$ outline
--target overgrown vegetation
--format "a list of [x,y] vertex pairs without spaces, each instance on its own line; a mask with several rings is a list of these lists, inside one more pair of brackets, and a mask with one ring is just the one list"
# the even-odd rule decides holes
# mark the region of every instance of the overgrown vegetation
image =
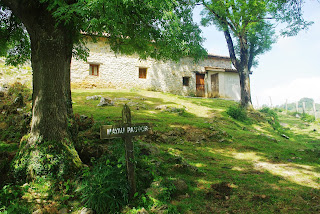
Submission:
[[243,122],[248,121],[249,118],[248,118],[246,109],[242,107],[239,105],[235,106],[231,106],[227,108],[226,113],[233,118],[239,121]]
[[[26,106],[22,112],[0,114],[0,120],[6,124],[6,129],[1,128],[0,161],[1,173],[8,176],[1,176],[0,197],[0,213],[31,213],[35,211],[46,213],[57,213],[64,210],[71,213],[78,213],[84,207],[90,208],[99,213],[139,213],[145,210],[149,213],[300,213],[318,213],[320,197],[320,166],[319,160],[320,150],[319,123],[303,121],[299,118],[271,109],[265,108],[258,112],[254,111],[245,112],[232,101],[188,98],[156,92],[136,91],[74,90],[73,95],[75,118],[70,123],[70,128],[78,133],[75,139],[75,147],[85,167],[77,175],[58,179],[43,177],[41,166],[36,180],[20,183],[13,179],[10,169],[22,135],[27,132],[14,133],[14,137],[7,138],[7,129],[18,130],[18,126],[12,128],[8,118],[26,113],[29,105],[27,96],[23,95]],[[128,200],[127,193],[128,189],[124,156],[124,147],[121,139],[107,140],[99,140],[99,129],[102,124],[117,124],[121,119],[121,112],[124,102],[130,106],[133,123],[148,122],[153,125],[153,132],[150,136],[135,137],[135,147],[137,186],[138,191],[132,201]],[[87,100],[86,96],[100,95],[114,100],[114,106],[96,107],[100,100]],[[22,92],[18,90],[11,95],[7,92],[0,105],[11,105],[17,95]],[[40,167],[41,161],[60,161],[52,152],[52,156],[41,157],[38,162]],[[8,112],[3,107],[1,112]]]

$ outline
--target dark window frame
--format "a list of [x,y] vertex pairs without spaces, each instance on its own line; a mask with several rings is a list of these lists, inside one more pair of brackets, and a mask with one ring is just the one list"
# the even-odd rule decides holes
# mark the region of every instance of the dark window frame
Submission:
[[190,77],[186,76],[184,78],[183,76],[182,82],[183,86],[190,86]]
[[[100,65],[98,64],[89,64],[89,75],[96,76],[99,76],[99,71]],[[97,74],[95,75],[94,73],[94,69],[96,66],[97,70]]]
[[147,79],[147,70],[149,70],[145,67],[139,67],[139,79]]

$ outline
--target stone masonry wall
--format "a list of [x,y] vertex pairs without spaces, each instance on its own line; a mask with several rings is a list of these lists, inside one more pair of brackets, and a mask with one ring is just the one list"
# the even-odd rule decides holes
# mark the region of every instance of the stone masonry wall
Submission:
[[[88,41],[87,46],[91,52],[86,62],[73,59],[71,66],[71,80],[73,84],[91,84],[99,87],[120,88],[124,88],[129,89],[134,88],[138,88],[157,91],[167,92],[184,95],[191,95],[195,94],[196,88],[196,79],[195,72],[205,72],[205,66],[231,68],[231,61],[227,58],[212,57],[195,63],[192,58],[184,58],[179,61],[181,62],[165,61],[157,61],[153,59],[141,60],[138,56],[134,55],[130,56],[126,55],[116,54],[111,50],[109,45],[106,42],[106,38],[100,38],[96,43]],[[89,64],[99,64],[99,76],[89,75]],[[139,67],[147,68],[147,78],[143,79],[139,78]],[[183,86],[182,81],[183,77],[190,77],[189,86]],[[233,75],[238,76],[235,72]]]

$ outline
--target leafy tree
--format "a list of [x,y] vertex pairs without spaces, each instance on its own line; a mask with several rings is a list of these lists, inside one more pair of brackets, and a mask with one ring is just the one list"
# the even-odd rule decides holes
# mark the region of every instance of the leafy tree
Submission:
[[275,32],[275,26],[280,23],[286,27],[281,31],[282,35],[291,36],[296,35],[300,30],[304,29],[312,23],[303,20],[301,9],[303,1],[301,0],[215,0],[200,0],[204,7],[202,22],[204,26],[214,25],[223,32],[228,46],[230,56],[232,63],[239,73],[241,92],[241,104],[244,108],[252,106],[250,90],[250,80],[249,76],[252,66],[257,65],[257,57],[262,54],[271,49],[271,45],[276,41]]
[[202,39],[199,35],[200,30],[192,21],[192,7],[187,0],[111,0],[0,0],[0,54],[7,57],[7,62],[15,64],[21,63],[30,57],[33,71],[33,104],[31,128],[30,135],[22,141],[21,150],[15,162],[15,168],[21,175],[34,177],[41,174],[63,175],[76,169],[81,166],[81,162],[71,140],[70,126],[72,118],[72,110],[70,86],[70,64],[73,53],[85,59],[86,52],[81,39],[81,33],[100,35],[107,35],[109,44],[114,51],[130,54],[136,52],[143,58],[150,56],[159,59],[176,59],[186,55],[198,58],[204,55],[205,51],[201,46]]

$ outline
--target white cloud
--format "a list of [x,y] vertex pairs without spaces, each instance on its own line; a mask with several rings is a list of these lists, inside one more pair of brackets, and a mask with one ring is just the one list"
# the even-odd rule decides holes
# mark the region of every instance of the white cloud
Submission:
[[320,77],[316,77],[314,78],[302,78],[296,79],[288,83],[265,89],[259,94],[257,94],[260,104],[270,104],[270,96],[273,105],[277,105],[285,103],[286,101],[291,102],[297,101],[304,97],[312,98],[318,103],[320,103]]

